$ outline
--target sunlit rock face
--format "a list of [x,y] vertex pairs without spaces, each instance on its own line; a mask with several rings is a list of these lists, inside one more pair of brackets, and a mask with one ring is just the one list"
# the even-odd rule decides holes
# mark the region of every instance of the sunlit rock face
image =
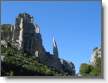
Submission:
[[[75,67],[73,63],[72,62],[68,62],[65,60],[59,58],[58,48],[55,40],[53,36],[53,54],[50,54],[52,53],[46,51],[44,48],[42,41],[41,33],[40,32],[40,28],[34,21],[34,20],[33,16],[30,15],[26,13],[23,13],[19,14],[16,18],[15,25],[10,26],[10,24],[6,31],[9,31],[5,34],[4,30],[3,30],[2,35],[2,39],[6,41],[6,40],[10,40],[14,43],[11,44],[15,46],[19,49],[36,57],[40,63],[44,64],[52,68],[54,68],[58,70],[63,72],[67,72],[70,75],[75,75]],[[4,42],[3,44],[5,45]],[[3,28],[3,26],[1,27]]]
[[90,63],[95,66],[96,64],[96,57],[101,58],[102,56],[101,52],[101,48],[96,48],[98,47],[94,48],[91,56]]

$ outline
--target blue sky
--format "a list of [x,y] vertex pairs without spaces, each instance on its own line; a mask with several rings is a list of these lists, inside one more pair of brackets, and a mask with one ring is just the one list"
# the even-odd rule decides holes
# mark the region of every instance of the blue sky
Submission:
[[89,59],[90,59],[93,48],[102,46],[101,45],[101,2],[99,1],[71,1],[65,2],[67,1],[57,2],[58,1],[52,2],[42,2],[36,1],[38,2],[31,1],[27,2],[21,1],[22,2],[18,1],[12,2],[13,1],[9,1],[5,2],[2,2],[1,20],[1,24],[14,24],[16,16],[18,16],[19,13],[23,13],[25,12],[30,14],[34,17],[35,21],[40,27],[41,32],[43,41],[43,44],[46,50],[52,53],[52,38],[54,34],[55,38],[55,39],[57,43],[59,51],[59,57],[69,61],[71,61],[75,64],[76,72],[78,72],[81,63],[89,63]]

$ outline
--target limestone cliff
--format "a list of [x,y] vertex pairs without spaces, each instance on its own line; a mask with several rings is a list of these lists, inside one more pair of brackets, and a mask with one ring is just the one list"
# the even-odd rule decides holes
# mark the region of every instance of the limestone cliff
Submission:
[[[17,47],[18,49],[30,54],[35,57],[38,58],[38,62],[39,62],[53,68],[57,69],[59,71],[66,72],[71,75],[75,75],[75,67],[73,63],[72,62],[68,62],[65,60],[60,59],[58,55],[58,52],[57,45],[54,39],[53,40],[54,47],[53,48],[53,52],[54,50],[53,54],[51,54],[45,50],[44,45],[43,47],[42,39],[40,31],[39,25],[34,22],[34,20],[33,16],[28,15],[30,14],[24,13],[22,13],[18,15],[16,19],[15,25],[9,25],[8,28],[6,27],[4,28],[4,27],[4,25],[1,25],[2,32],[1,37],[2,35],[2,40],[11,41],[11,44]],[[3,29],[9,29],[7,31],[9,32],[5,32],[5,30]]]

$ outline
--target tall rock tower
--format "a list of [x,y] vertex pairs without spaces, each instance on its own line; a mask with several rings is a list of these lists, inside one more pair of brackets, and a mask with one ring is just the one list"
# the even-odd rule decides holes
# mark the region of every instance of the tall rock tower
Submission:
[[57,57],[58,57],[58,49],[57,44],[54,37],[53,38],[53,55]]
[[20,13],[16,19],[15,29],[14,34],[14,40],[19,43],[19,48],[23,50],[23,51],[31,54],[34,55],[36,54],[38,57],[39,54],[43,55],[45,51],[43,45],[42,46],[42,41],[40,32],[39,27],[38,25],[34,23],[34,21],[33,17],[26,13],[22,13],[21,15]]

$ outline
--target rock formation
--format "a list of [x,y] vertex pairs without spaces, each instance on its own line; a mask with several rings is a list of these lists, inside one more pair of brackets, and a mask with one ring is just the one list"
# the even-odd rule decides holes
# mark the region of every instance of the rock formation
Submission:
[[58,56],[58,48],[55,40],[53,36],[53,56],[54,54],[57,58]]
[[96,62],[96,57],[101,58],[102,58],[101,49],[102,48],[97,48],[97,47],[93,49],[93,52],[91,56],[90,63],[95,66]]
[[[51,54],[45,50],[45,49],[42,43],[42,39],[40,31],[40,28],[38,24],[35,24],[33,16],[28,15],[30,14],[24,13],[22,13],[18,15],[16,19],[15,25],[11,25],[9,29],[8,33],[6,33],[5,35],[4,30],[1,35],[2,36],[2,40],[6,40],[7,42],[7,40],[11,41],[13,45],[17,47],[18,49],[30,54],[35,57],[38,58],[39,62],[46,65],[50,67],[52,67],[60,71],[69,73],[71,75],[75,75],[75,67],[73,63],[72,62],[68,62],[65,60],[59,58],[58,54],[58,50],[56,42],[54,38],[53,39],[53,54]],[[2,29],[1,27],[2,30],[5,29],[3,26],[4,25],[1,25]],[[5,28],[7,29],[7,27]]]

